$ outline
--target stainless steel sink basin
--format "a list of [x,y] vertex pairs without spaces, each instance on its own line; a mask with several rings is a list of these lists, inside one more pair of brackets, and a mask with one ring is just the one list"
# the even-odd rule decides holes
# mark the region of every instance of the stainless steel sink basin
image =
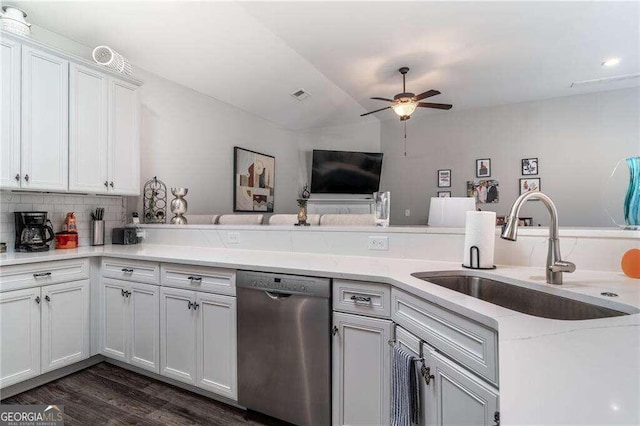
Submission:
[[514,285],[508,283],[473,275],[463,271],[453,271],[451,272],[440,272],[414,273],[413,276],[429,282],[476,298],[497,305],[523,313],[544,318],[563,320],[583,320],[604,318],[627,315],[627,313],[539,291]]

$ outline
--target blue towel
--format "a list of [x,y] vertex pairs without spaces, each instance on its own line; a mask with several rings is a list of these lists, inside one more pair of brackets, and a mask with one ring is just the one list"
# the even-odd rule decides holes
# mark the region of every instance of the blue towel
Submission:
[[416,370],[414,363],[415,357],[407,352],[398,345],[395,345],[393,350],[392,369],[392,426],[410,426],[419,422],[419,413],[418,382]]

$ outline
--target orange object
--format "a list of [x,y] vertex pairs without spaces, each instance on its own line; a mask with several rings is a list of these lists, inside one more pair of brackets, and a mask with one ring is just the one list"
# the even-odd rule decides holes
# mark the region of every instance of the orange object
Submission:
[[55,247],[57,249],[69,249],[78,247],[78,234],[76,233],[64,232],[60,232],[55,235],[56,242]]
[[640,249],[629,249],[623,256],[621,262],[621,267],[623,271],[628,277],[633,278],[640,278]]

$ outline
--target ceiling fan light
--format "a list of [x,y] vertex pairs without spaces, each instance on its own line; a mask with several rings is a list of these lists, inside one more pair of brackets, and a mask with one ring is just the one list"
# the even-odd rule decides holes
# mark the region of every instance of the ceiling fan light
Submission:
[[410,116],[415,110],[417,108],[418,102],[414,101],[411,99],[401,100],[396,101],[392,108],[397,115],[401,117]]

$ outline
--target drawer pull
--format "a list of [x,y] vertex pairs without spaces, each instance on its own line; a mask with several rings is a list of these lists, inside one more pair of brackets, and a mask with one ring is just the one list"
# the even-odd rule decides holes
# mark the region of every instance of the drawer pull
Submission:
[[188,278],[192,283],[196,283],[200,284],[202,281],[202,277],[193,276],[189,276]]
[[46,294],[45,299],[48,303],[49,302],[51,301],[50,297],[47,295]]
[[360,296],[352,295],[350,299],[357,303],[360,302],[371,303],[371,297]]
[[129,268],[122,268],[122,272],[127,273],[133,273],[134,271],[133,269]]
[[50,272],[46,272],[42,273],[34,273],[33,276],[35,278],[47,277],[52,275],[52,273]]
[[40,304],[41,299],[40,298],[38,295],[35,299],[36,303],[39,304]]
[[435,376],[431,374],[430,367],[427,367],[423,364],[421,368],[421,373],[424,378],[427,385],[429,385],[431,380],[436,378],[435,377]]

